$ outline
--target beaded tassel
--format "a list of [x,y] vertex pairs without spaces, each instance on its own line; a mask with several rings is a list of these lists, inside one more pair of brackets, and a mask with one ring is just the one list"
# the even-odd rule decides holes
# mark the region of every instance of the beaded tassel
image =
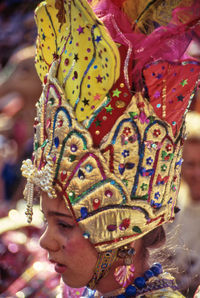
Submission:
[[30,223],[32,222],[33,208],[33,200],[34,188],[34,184],[29,181],[28,180],[26,187],[26,193],[25,198],[27,202],[27,208],[25,213],[27,216],[27,222]]

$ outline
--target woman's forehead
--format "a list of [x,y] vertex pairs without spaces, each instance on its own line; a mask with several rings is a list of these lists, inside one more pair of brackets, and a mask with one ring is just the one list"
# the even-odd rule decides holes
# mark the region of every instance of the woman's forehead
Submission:
[[60,212],[67,215],[71,215],[69,210],[67,206],[66,205],[65,201],[58,195],[57,198],[53,199],[50,199],[48,196],[48,194],[43,192],[41,196],[40,203],[41,210],[44,212],[48,212],[52,211],[56,212]]

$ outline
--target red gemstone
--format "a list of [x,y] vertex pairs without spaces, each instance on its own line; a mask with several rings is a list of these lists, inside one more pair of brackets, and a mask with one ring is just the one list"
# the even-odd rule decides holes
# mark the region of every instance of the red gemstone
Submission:
[[94,210],[98,209],[98,208],[100,205],[100,200],[97,198],[96,197],[93,201],[93,208]]
[[113,194],[111,190],[106,190],[105,192],[105,196],[111,198]]
[[64,181],[67,177],[67,173],[68,172],[64,171],[62,172],[61,173],[61,181]]
[[63,123],[63,120],[59,120],[58,123],[58,127],[62,127]]
[[129,227],[130,223],[130,219],[124,219],[120,225],[119,228],[121,230],[125,230]]

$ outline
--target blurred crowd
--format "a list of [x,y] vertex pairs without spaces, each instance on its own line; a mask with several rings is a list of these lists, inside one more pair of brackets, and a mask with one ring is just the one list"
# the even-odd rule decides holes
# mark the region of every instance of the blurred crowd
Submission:
[[[31,226],[27,225],[24,213],[25,204],[22,199],[23,195],[24,182],[21,176],[20,169],[22,160],[31,156],[34,115],[35,111],[34,106],[41,93],[41,84],[34,68],[34,60],[36,29],[34,21],[33,11],[40,0],[2,0],[0,4],[0,125],[0,200],[1,204],[0,215],[0,297],[81,297],[81,290],[73,290],[60,285],[60,281],[58,276],[47,262],[44,253],[38,244],[40,232],[43,222],[38,206],[34,212],[35,217]],[[173,253],[170,260],[175,266],[175,275],[183,293],[188,297],[193,297],[195,291],[200,282],[200,219],[199,215],[200,209],[200,93],[195,95],[187,121],[186,141],[184,147],[182,181],[178,204],[181,210],[176,219],[176,228],[172,227],[174,236],[172,240]],[[196,40],[190,46],[187,53],[200,61],[200,42]],[[170,225],[166,227],[170,235],[171,229]]]

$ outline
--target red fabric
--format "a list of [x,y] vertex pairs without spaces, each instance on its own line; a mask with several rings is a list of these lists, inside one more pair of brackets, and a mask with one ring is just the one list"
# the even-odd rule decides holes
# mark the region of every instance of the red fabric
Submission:
[[[94,147],[98,147],[102,139],[112,128],[118,118],[123,114],[131,100],[132,96],[130,92],[125,83],[124,73],[125,72],[121,71],[120,76],[118,80],[113,86],[109,93],[111,100],[107,105],[96,117],[93,121],[91,125],[88,130],[91,134],[93,139]],[[120,55],[121,59],[121,63],[123,63],[124,63],[127,53],[127,47],[123,45],[122,44],[119,48]],[[117,88],[120,92],[119,97],[115,96],[114,90],[116,90]],[[129,63],[129,79],[131,83],[130,75],[131,71],[131,63]],[[112,110],[111,112],[108,112],[105,108],[110,106]],[[124,106],[120,108],[119,106],[119,102]],[[124,65],[122,64],[121,69],[123,70]],[[98,131],[99,134],[95,133]],[[104,120],[105,118],[106,116],[106,120]],[[132,60],[131,58],[130,61]]]
[[[189,103],[191,94],[195,87],[197,81],[200,74],[200,63],[190,60],[180,63],[171,63],[164,61],[156,62],[146,67],[143,72],[148,93],[151,103],[158,117],[162,119],[167,121],[172,127],[174,135],[180,127],[182,123],[182,117]],[[166,115],[167,116],[163,117],[163,109],[166,109]],[[165,89],[166,91],[166,97],[165,94]],[[166,108],[164,106],[165,104]]]

